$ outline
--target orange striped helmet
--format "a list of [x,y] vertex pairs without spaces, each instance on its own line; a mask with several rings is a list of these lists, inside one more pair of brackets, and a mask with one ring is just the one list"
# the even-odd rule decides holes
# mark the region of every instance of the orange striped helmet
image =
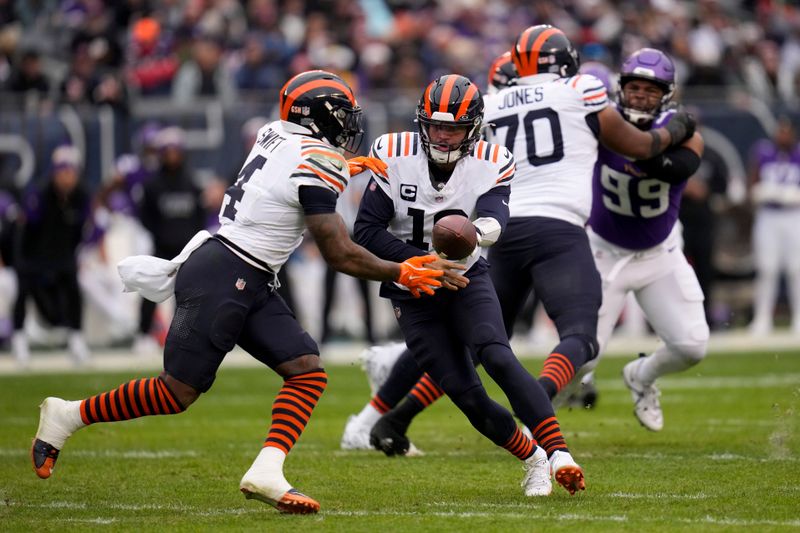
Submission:
[[544,73],[554,73],[562,77],[568,77],[576,74],[580,63],[578,54],[570,41],[562,31],[550,25],[536,25],[528,28],[521,33],[511,50],[512,59],[520,77],[529,76]]
[[290,79],[280,91],[279,101],[280,119],[309,128],[314,137],[321,139],[336,147],[343,148],[351,152],[356,152],[363,136],[361,109],[356,100],[353,91],[343,79],[332,73],[320,70],[302,72]]
[[[483,98],[477,86],[466,77],[454,74],[450,74],[439,77],[428,85],[421,96],[416,113],[422,146],[431,162],[443,164],[453,163],[471,152],[481,133],[484,108]],[[465,138],[457,144],[445,147],[431,145],[429,130],[430,125],[463,127],[466,132]]]
[[495,59],[492,63],[488,72],[487,93],[491,94],[495,93],[504,88],[516,85],[516,81],[518,76],[515,66],[511,58],[511,51],[506,51]]

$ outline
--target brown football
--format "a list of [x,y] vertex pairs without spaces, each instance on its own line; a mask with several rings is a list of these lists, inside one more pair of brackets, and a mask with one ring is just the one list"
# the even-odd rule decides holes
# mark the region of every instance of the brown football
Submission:
[[460,260],[470,255],[477,245],[477,235],[475,227],[467,217],[455,214],[443,217],[434,225],[432,233],[432,243],[435,250],[441,255],[451,260]]

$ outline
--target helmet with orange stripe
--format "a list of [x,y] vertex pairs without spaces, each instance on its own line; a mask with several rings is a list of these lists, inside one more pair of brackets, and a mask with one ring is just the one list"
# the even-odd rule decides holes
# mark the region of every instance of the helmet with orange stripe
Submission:
[[488,75],[487,90],[487,94],[493,94],[504,88],[516,85],[516,81],[518,77],[516,68],[511,58],[511,51],[506,51],[495,59],[491,64]]
[[[483,119],[484,105],[482,96],[477,86],[465,76],[450,74],[439,77],[427,86],[420,99],[416,114],[422,147],[431,162],[442,164],[454,163],[471,152],[475,144],[480,137]],[[463,130],[464,134],[463,138],[457,142],[450,144],[432,141],[430,131],[431,126],[455,130]]]
[[290,79],[281,90],[279,99],[280,119],[294,123],[309,129],[314,137],[325,141],[334,146],[356,153],[363,137],[362,120],[362,112],[349,85],[340,77],[332,73],[320,70],[302,72]]
[[527,28],[520,34],[511,50],[512,59],[520,77],[524,77],[544,73],[554,73],[561,77],[568,77],[576,74],[580,63],[578,54],[570,41],[562,31],[550,25],[543,24]]

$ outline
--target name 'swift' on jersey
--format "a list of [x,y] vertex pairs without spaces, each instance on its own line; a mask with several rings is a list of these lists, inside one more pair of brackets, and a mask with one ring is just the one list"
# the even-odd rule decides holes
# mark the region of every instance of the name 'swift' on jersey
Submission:
[[299,186],[325,187],[338,195],[344,191],[349,179],[348,165],[341,153],[328,144],[303,133],[305,128],[283,121],[276,121],[262,127],[235,184],[228,189],[219,216],[221,226],[217,234],[236,246],[235,252],[253,264],[253,258],[277,272],[296,248],[300,245],[305,227],[303,208],[299,200]]

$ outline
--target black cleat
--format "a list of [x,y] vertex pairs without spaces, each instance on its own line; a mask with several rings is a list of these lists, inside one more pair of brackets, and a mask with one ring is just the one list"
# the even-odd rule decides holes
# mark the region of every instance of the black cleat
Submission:
[[384,416],[374,425],[370,432],[370,444],[375,448],[384,452],[387,456],[404,455],[408,453],[410,446],[410,442],[404,431],[400,428],[388,417]]

